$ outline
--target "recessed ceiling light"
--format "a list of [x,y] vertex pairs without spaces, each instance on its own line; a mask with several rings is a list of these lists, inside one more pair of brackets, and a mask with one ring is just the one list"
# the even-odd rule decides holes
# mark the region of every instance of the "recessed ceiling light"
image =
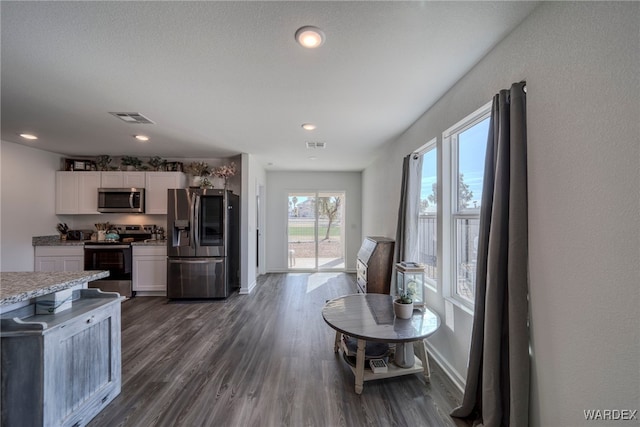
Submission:
[[134,135],[135,138],[141,141],[148,141],[149,139],[149,137],[144,135]]
[[325,37],[323,32],[319,28],[311,26],[304,26],[297,30],[295,34],[295,38],[300,45],[306,48],[316,48],[320,46],[324,43]]
[[311,123],[304,123],[303,125],[302,123],[302,128],[308,131],[311,131],[316,129],[316,125]]
[[37,140],[38,138],[38,137],[32,134],[24,133],[22,133],[18,135],[21,136],[23,138],[30,140]]
[[317,160],[317,157],[315,156],[310,156],[309,159],[310,160],[315,161],[313,160]]

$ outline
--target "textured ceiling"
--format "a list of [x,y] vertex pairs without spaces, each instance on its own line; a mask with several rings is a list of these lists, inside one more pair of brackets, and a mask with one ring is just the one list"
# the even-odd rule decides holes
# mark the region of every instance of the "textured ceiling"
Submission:
[[[380,146],[403,132],[494,46],[532,11],[537,2],[38,2],[1,2],[1,139],[71,156],[119,155],[160,156],[165,158],[228,157],[243,152],[253,154],[268,169],[295,170],[362,170],[371,162]],[[306,50],[295,43],[294,32],[303,25],[319,26],[326,34],[326,43],[316,50]],[[139,112],[156,123],[151,125],[126,124],[108,112]],[[305,141],[325,141],[326,149],[307,150]],[[29,144],[16,135],[27,130],[40,137]],[[141,144],[131,136],[142,132],[152,138]],[[303,131],[301,123],[314,122],[318,128],[312,132]]]

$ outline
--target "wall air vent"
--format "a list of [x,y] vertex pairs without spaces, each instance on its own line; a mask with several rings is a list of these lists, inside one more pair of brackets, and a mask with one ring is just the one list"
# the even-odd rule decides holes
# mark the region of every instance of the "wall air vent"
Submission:
[[109,112],[109,113],[128,123],[135,124],[155,124],[151,120],[139,113],[131,112]]
[[306,147],[309,149],[323,149],[326,147],[326,143],[324,142],[311,141],[307,141],[306,143]]

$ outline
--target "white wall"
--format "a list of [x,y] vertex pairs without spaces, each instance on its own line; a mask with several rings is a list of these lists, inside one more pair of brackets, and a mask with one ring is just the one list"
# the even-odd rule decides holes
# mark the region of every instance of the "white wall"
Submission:
[[[585,426],[584,409],[640,409],[640,326],[639,322],[640,244],[639,152],[640,92],[640,3],[591,3],[545,2],[397,140],[389,143],[380,158],[363,172],[363,230],[365,234],[394,230],[397,215],[394,209],[377,209],[386,204],[397,206],[402,156],[412,151],[488,101],[500,89],[520,80],[527,80],[531,327],[532,331],[531,426]],[[472,317],[455,308],[455,333],[444,327],[428,342],[458,377],[465,378]],[[428,302],[444,317],[442,297],[431,293]]]
[[[247,294],[251,292],[256,285],[256,279],[260,272],[257,267],[257,238],[259,220],[257,209],[257,198],[259,190],[266,185],[266,172],[251,154],[242,154],[242,169],[244,172],[242,176],[241,219],[241,285],[240,294]],[[264,243],[261,238],[261,246],[260,250],[261,258],[260,262],[264,264]],[[260,213],[264,217],[264,211]]]
[[265,239],[267,243],[266,254],[266,267],[268,272],[280,272],[288,270],[287,245],[287,231],[288,193],[294,191],[346,191],[345,216],[346,235],[345,250],[345,265],[347,270],[355,271],[356,258],[357,252],[362,242],[362,214],[361,195],[362,189],[361,182],[362,176],[360,172],[267,172],[267,191]]
[[0,271],[34,271],[34,250],[32,244],[32,236],[56,234],[56,225],[59,221],[55,214],[55,172],[60,166],[60,155],[13,143],[2,141],[0,155],[1,170],[0,175],[1,186],[0,211]]

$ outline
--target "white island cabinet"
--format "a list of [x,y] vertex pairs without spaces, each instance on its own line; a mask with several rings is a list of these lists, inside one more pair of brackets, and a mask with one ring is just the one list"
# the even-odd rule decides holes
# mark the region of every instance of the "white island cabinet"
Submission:
[[73,246],[35,246],[35,262],[34,271],[43,272],[80,271],[84,271],[84,247],[80,245]]
[[133,268],[132,268],[133,282],[132,288],[140,295],[149,295],[166,296],[167,256],[166,246],[155,246],[133,245]]
[[180,172],[147,172],[145,189],[146,193],[146,204],[145,213],[150,214],[159,214],[166,215],[167,211],[168,189],[173,189],[186,188],[186,177],[184,173]]
[[56,209],[55,213],[59,215],[70,214],[98,214],[97,207],[98,189],[101,184],[101,172],[74,172],[58,171],[56,174]]

